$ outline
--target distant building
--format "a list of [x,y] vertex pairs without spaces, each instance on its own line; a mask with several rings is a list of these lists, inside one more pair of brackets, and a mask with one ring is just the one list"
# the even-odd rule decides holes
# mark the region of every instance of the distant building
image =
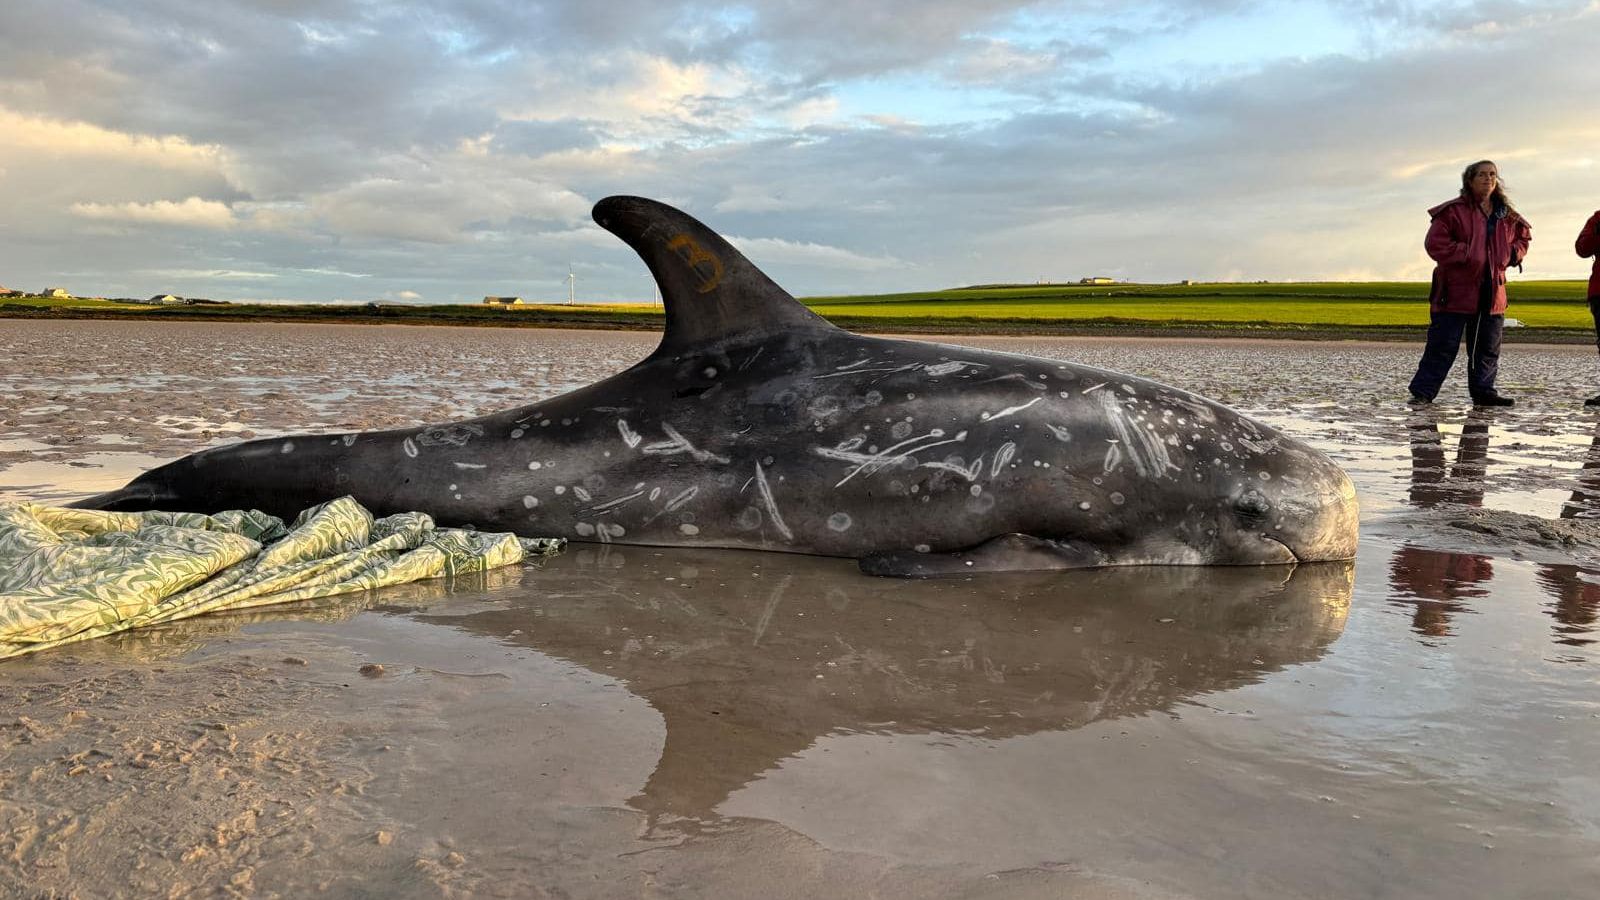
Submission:
[[24,295],[22,291],[15,290],[0,286],[0,296],[9,297]]
[[482,301],[484,305],[490,305],[506,307],[508,306],[525,305],[525,301],[520,296],[485,296]]
[[1114,278],[1103,276],[1082,277],[1079,281],[1080,284],[1089,285],[1108,285],[1116,283]]
[[47,298],[66,299],[70,299],[72,295],[67,290],[57,287],[48,287],[39,295]]
[[161,304],[165,305],[180,304],[185,302],[183,298],[170,294],[158,294],[150,297],[148,302],[152,304]]

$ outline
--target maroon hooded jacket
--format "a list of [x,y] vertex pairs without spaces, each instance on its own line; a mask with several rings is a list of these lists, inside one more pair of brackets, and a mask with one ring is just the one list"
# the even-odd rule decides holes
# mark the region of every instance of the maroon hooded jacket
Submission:
[[1596,211],[1589,219],[1577,238],[1575,248],[1578,255],[1585,258],[1592,256],[1596,257],[1591,276],[1588,285],[1588,297],[1600,297],[1600,211]]
[[1436,262],[1430,296],[1431,312],[1477,313],[1485,266],[1490,268],[1494,287],[1491,314],[1504,314],[1507,305],[1505,269],[1524,260],[1531,240],[1531,226],[1518,214],[1509,210],[1496,224],[1491,241],[1488,232],[1488,218],[1472,199],[1459,197],[1428,210],[1432,222],[1425,240],[1426,253]]

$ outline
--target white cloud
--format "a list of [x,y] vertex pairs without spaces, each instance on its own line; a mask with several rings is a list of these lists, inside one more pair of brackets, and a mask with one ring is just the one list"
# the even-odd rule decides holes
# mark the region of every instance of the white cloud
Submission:
[[278,273],[213,269],[156,268],[139,270],[139,274],[156,278],[169,279],[244,281],[260,281],[274,279],[280,277]]
[[236,223],[233,212],[226,204],[197,197],[190,197],[182,201],[168,201],[112,203],[81,202],[72,204],[70,209],[73,214],[93,220],[204,228],[224,229],[233,227]]
[[22,114],[0,105],[0,159],[45,154],[58,158],[78,159],[87,165],[96,160],[111,160],[122,164],[139,163],[179,169],[214,171],[222,169],[227,161],[223,148],[214,144],[194,143],[180,136],[132,133],[102,127],[85,122]]
[[867,272],[909,268],[906,262],[890,256],[868,256],[845,249],[821,244],[772,238],[745,238],[728,235],[727,240],[743,253],[759,264],[788,264],[849,271]]
[[1578,275],[1567,232],[1600,200],[1593,98],[1600,95],[1600,69],[1591,61],[1600,5],[1586,0],[1466,0],[1446,4],[1381,0],[1305,0],[1371,36],[1365,46],[1318,53],[1314,34],[1283,54],[1240,40],[1192,65],[1181,51],[1158,66],[1118,52],[1156,34],[1174,46],[1264,12],[1259,0],[1110,4],[1097,0],[885,0],[849,10],[796,0],[752,0],[735,8],[672,0],[540,4],[419,1],[401,7],[311,0],[89,3],[14,0],[0,5],[0,200],[7,213],[8,283],[53,283],[74,271],[77,291],[137,296],[163,289],[150,272],[272,273],[272,280],[194,274],[196,294],[341,297],[355,277],[371,298],[413,292],[437,300],[562,288],[569,261],[595,296],[639,294],[640,266],[625,247],[589,221],[590,202],[613,192],[656,196],[745,239],[744,246],[795,293],[895,290],[1116,271],[1140,278],[1411,276],[1427,270],[1419,246],[1424,209],[1450,195],[1461,164],[1485,156],[1499,161],[1536,233],[1528,274]]

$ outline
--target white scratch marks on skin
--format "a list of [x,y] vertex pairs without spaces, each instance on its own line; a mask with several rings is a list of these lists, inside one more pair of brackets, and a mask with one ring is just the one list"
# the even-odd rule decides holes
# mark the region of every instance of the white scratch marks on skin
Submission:
[[[894,445],[876,454],[869,454],[841,451],[833,448],[813,447],[814,454],[828,458],[858,464],[847,475],[836,484],[836,489],[863,472],[869,475],[920,452],[940,446],[965,441],[967,431],[959,432],[953,439],[939,440],[946,433],[941,429],[933,429],[928,434],[910,438]],[[929,440],[933,439],[933,443],[920,443]]]
[[853,364],[831,373],[812,376],[814,380],[841,377],[867,373],[897,373],[914,370],[922,367],[921,363],[915,363],[893,367],[871,368],[855,368],[871,361],[864,359],[861,363]]
[[1086,395],[1106,386],[1108,382],[1100,382],[1081,391],[1081,394]]
[[418,455],[418,448],[411,437],[407,437],[403,442],[403,449],[407,456],[415,459]]
[[586,488],[574,485],[571,489],[574,495],[581,501],[587,503],[592,499],[592,496]]
[[853,451],[865,443],[865,435],[857,435],[840,442],[834,449],[841,452],[848,452]]
[[641,490],[629,494],[588,507],[585,511],[598,512],[603,512],[611,510],[623,505],[645,494],[645,491]]
[[1119,442],[1113,440],[1108,442],[1108,448],[1103,463],[1103,472],[1108,474],[1114,471],[1120,464],[1122,460],[1122,450]]
[[622,439],[629,449],[637,448],[643,439],[638,433],[634,432],[625,420],[619,419],[617,422],[618,429]]
[[1010,381],[1017,382],[1030,389],[1041,392],[1047,389],[1046,386],[1037,383],[1030,380],[1022,373],[1012,373],[1005,375],[999,376],[982,381],[977,383],[977,385],[986,385]]
[[[1165,445],[1159,437],[1150,430],[1129,421],[1116,395],[1110,391],[1099,395],[1099,401],[1110,425],[1116,434],[1118,442],[1140,476],[1148,478],[1165,475],[1169,469],[1177,469],[1170,459]],[[1106,471],[1111,471],[1111,456],[1108,451]]]
[[1064,442],[1070,442],[1072,438],[1069,429],[1063,426],[1060,426],[1049,423],[1045,423],[1047,427],[1058,440]]
[[988,368],[987,364],[958,360],[924,366],[924,371],[927,376],[939,377],[956,373],[968,368],[979,369]]
[[955,473],[969,482],[975,481],[982,469],[982,459],[981,454],[973,463],[965,467],[942,461],[932,461],[920,463],[919,468],[933,469]]
[[461,462],[457,461],[452,464],[458,469],[475,470],[481,470],[487,468],[487,464]]
[[355,434],[347,434],[342,437],[343,446],[349,447],[353,446],[356,442],[359,436]]
[[654,455],[676,455],[682,453],[687,453],[700,462],[714,462],[725,465],[730,462],[730,458],[695,448],[671,423],[662,423],[662,429],[671,440],[664,442],[658,442],[643,446],[641,452]]
[[765,347],[761,346],[756,349],[754,353],[743,361],[738,367],[737,371],[743,372],[761,356],[764,351]]
[[[691,501],[698,494],[698,486],[691,486],[669,499],[663,507],[645,518],[642,523],[646,527],[662,515],[675,511]],[[659,495],[660,489],[658,488],[651,492],[652,501]],[[683,532],[687,534],[698,534],[698,529],[692,532]]]
[[1014,458],[1017,445],[1013,442],[1005,442],[996,452],[992,461],[990,472],[991,479],[998,476],[999,472]]
[[755,480],[760,496],[774,525],[784,540],[789,542],[793,542],[793,533],[784,522],[778,509],[766,478],[761,464],[757,461]]
[[1264,455],[1276,449],[1282,438],[1274,437],[1264,441],[1255,441],[1241,436],[1238,439],[1239,443],[1255,453]]
[[980,414],[980,421],[991,422],[1005,417],[1026,409],[1041,401],[1044,398],[1035,398],[1027,403],[1007,408],[995,413],[984,412]]

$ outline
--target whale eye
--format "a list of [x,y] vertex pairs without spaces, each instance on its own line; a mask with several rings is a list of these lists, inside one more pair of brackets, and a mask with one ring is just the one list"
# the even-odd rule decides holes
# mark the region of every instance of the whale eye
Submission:
[[1240,495],[1234,502],[1235,512],[1243,519],[1262,519],[1271,511],[1271,504],[1265,496],[1259,490],[1251,489]]

